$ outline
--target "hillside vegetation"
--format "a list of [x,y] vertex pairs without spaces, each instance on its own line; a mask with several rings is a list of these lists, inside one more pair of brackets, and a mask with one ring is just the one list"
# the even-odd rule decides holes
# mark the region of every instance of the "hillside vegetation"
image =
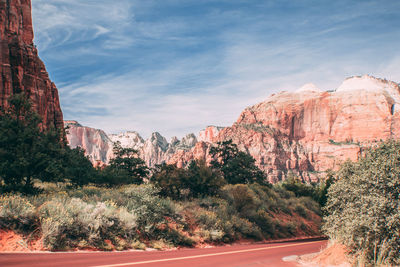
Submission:
[[321,216],[319,203],[323,186],[304,185],[294,179],[282,184],[272,186],[265,175],[255,164],[254,158],[238,149],[231,141],[220,142],[210,151],[214,159],[210,166],[201,161],[192,161],[187,168],[178,168],[174,165],[162,165],[149,169],[134,149],[124,148],[117,142],[114,147],[114,157],[108,166],[94,168],[81,148],[71,149],[66,144],[63,133],[41,130],[39,117],[31,109],[31,105],[23,95],[15,95],[9,100],[10,106],[0,114],[0,189],[2,193],[0,200],[0,229],[14,231],[25,236],[28,242],[42,238],[45,249],[54,250],[84,249],[117,250],[148,247],[161,248],[180,246],[193,246],[206,243],[223,243],[246,239],[259,240],[318,235]]
[[362,266],[384,266],[393,265],[398,266],[400,262],[400,142],[390,140],[368,150],[357,162],[345,162],[334,176],[335,181],[328,191],[328,199],[326,204],[323,230],[330,238],[346,245],[351,251],[355,259],[355,264]]
[[13,230],[28,237],[27,242],[43,237],[44,248],[51,250],[66,250],[76,248],[96,248],[102,250],[154,247],[163,248],[178,246],[193,246],[205,243],[223,243],[246,239],[257,240],[317,235],[319,231],[320,215],[319,205],[309,197],[295,197],[293,193],[280,186],[272,188],[255,184],[248,185],[242,184],[224,186],[218,196],[196,198],[189,201],[176,201],[158,196],[160,191],[152,185],[128,185],[113,189],[88,185],[78,189],[66,189],[65,185],[47,184],[39,184],[43,189],[42,193],[34,196],[24,196],[16,194],[3,195],[0,199],[0,228]]

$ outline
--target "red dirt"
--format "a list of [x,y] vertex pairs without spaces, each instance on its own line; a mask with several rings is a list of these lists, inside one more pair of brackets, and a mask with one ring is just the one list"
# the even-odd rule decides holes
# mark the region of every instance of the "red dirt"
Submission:
[[352,262],[348,255],[349,251],[347,247],[341,244],[333,243],[327,247],[327,248],[316,254],[306,255],[302,256],[300,261],[303,265],[308,266],[333,266],[348,267],[352,266],[350,262]]
[[36,239],[30,240],[30,238],[25,236],[20,235],[10,230],[0,230],[0,251],[2,252],[17,251],[25,252],[34,251],[42,251],[46,250],[44,249],[42,239]]

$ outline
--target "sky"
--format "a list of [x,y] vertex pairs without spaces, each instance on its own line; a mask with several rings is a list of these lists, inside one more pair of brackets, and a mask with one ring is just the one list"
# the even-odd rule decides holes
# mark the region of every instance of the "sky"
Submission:
[[41,58],[45,63],[51,79],[56,83],[65,120],[77,120],[83,125],[102,129],[109,133],[117,133],[128,130],[138,131],[145,138],[156,131],[168,138],[175,136],[181,137],[190,132],[197,133],[208,125],[229,126],[235,122],[243,109],[266,99],[270,94],[282,91],[294,91],[306,83],[312,82],[322,90],[332,90],[340,86],[344,79],[351,76],[367,74],[400,82],[400,1],[394,0],[211,0],[32,0],[35,41]]

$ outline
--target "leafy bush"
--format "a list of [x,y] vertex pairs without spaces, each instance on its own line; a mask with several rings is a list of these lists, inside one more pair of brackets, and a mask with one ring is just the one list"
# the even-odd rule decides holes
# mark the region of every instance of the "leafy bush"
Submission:
[[391,264],[400,264],[400,146],[400,142],[389,141],[369,150],[357,162],[346,162],[336,174],[336,181],[328,191],[328,199],[325,210],[327,214],[323,228],[325,232],[331,239],[335,239],[345,244],[357,255],[361,255],[367,263],[374,264],[382,263]]

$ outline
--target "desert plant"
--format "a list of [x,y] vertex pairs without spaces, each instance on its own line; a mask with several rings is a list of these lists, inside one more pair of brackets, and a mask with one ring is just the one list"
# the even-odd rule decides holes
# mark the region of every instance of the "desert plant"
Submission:
[[336,181],[328,191],[328,199],[325,210],[327,214],[323,228],[325,232],[330,238],[338,240],[348,246],[356,255],[364,255],[367,263],[376,264],[379,260],[394,264],[400,264],[400,147],[400,143],[390,140],[368,150],[357,162],[345,162],[336,174]]
[[21,231],[25,233],[33,230],[38,227],[39,223],[38,216],[36,215],[35,208],[26,198],[16,195],[5,195],[0,197],[0,229],[7,229]]
[[136,215],[121,207],[117,207],[111,202],[106,203],[100,202],[93,204],[89,204],[77,198],[55,198],[40,207],[39,211],[44,241],[45,246],[52,250],[67,249],[81,246],[83,244],[89,247],[106,247],[105,240],[110,240],[115,245],[119,245],[119,238],[126,240],[134,240],[136,233]]

